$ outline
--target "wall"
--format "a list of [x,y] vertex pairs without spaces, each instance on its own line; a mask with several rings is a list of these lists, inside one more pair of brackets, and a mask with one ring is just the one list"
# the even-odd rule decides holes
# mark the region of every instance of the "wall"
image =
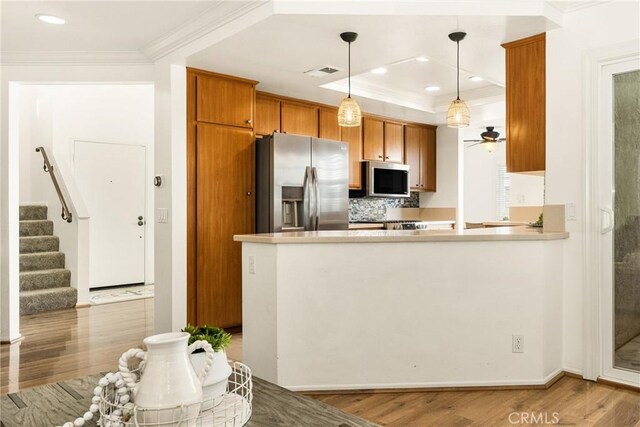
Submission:
[[544,192],[545,178],[544,176],[515,173],[510,174],[510,193],[509,206],[513,207],[526,206],[544,206]]
[[[142,145],[146,147],[147,165],[146,177],[147,207],[145,215],[147,219],[145,275],[145,283],[154,283],[154,220],[153,154],[154,140],[154,103],[153,85],[91,85],[23,85],[23,96],[20,123],[22,128],[38,130],[38,135],[22,134],[20,138],[20,203],[41,202],[51,200],[49,218],[55,220],[58,215],[59,206],[50,179],[42,170],[42,156],[34,151],[41,144],[73,181],[73,153],[75,140]],[[65,230],[70,225],[59,223],[54,231],[61,238],[61,250],[74,250],[69,241],[73,236],[66,236]]]
[[19,273],[18,269],[19,261],[18,217],[19,195],[19,94],[22,84],[47,82],[54,83],[72,82],[79,83],[150,82],[154,80],[153,68],[149,65],[132,64],[126,65],[76,65],[36,66],[0,66],[0,152],[0,341],[11,341],[19,339]]
[[567,229],[572,237],[566,242],[564,255],[563,324],[563,367],[569,371],[581,373],[584,369],[583,360],[591,356],[583,352],[584,317],[584,251],[586,223],[585,176],[586,171],[585,144],[591,118],[584,110],[587,83],[584,68],[584,58],[590,51],[637,39],[640,32],[638,19],[639,13],[637,2],[607,2],[596,6],[578,10],[565,16],[563,28],[547,32],[547,58],[546,81],[547,86],[546,115],[547,126],[546,137],[546,203],[553,204],[576,203],[576,221],[567,221]]
[[[464,180],[464,221],[476,223],[499,220],[496,200],[496,189],[498,166],[505,164],[506,154],[506,143],[499,143],[494,151],[489,154],[481,145],[469,146],[474,143],[465,143],[464,154],[464,166],[463,170]],[[462,132],[464,139],[479,139],[479,134],[486,129],[468,128]],[[504,131],[500,129],[495,130],[504,135]]]
[[420,193],[420,208],[429,208],[454,207],[458,205],[458,162],[459,140],[459,130],[442,125],[437,127],[436,140],[436,193]]

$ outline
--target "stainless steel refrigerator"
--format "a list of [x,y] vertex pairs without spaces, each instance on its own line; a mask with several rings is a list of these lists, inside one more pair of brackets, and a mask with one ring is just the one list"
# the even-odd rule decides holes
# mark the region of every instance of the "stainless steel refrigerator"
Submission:
[[289,134],[275,133],[257,140],[257,171],[256,228],[258,233],[269,233],[293,231],[332,230],[348,230],[348,190],[349,168],[347,144],[341,142]]

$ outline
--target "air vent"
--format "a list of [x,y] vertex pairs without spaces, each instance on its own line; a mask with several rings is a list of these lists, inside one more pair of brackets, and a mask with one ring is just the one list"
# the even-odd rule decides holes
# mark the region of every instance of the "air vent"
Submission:
[[326,65],[328,66],[325,66],[309,70],[304,72],[304,74],[309,75],[315,77],[321,77],[326,76],[342,70],[340,69],[332,66]]

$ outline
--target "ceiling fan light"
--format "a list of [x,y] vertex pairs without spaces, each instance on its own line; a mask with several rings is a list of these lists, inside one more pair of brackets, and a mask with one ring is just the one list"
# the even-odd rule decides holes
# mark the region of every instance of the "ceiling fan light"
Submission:
[[360,108],[355,99],[349,97],[345,97],[341,102],[338,112],[338,125],[342,127],[355,127],[360,126],[362,114]]
[[454,128],[461,128],[469,126],[470,119],[470,115],[469,110],[465,102],[459,99],[454,99],[451,103],[448,109],[447,116],[447,126]]
[[482,146],[486,151],[490,153],[494,151],[497,147],[497,143],[493,141],[487,141],[489,142],[485,142],[481,143]]

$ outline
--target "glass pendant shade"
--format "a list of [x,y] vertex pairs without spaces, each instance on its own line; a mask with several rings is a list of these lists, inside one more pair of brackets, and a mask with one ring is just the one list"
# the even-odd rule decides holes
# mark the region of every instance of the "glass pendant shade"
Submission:
[[481,144],[484,149],[488,152],[490,153],[496,149],[498,143],[491,141],[487,142],[484,142]]
[[470,120],[470,115],[469,110],[465,102],[459,99],[456,99],[451,102],[447,114],[447,127],[459,128],[468,127]]
[[342,127],[355,127],[360,126],[361,118],[361,112],[360,108],[357,103],[353,98],[349,97],[345,97],[341,102],[338,112],[338,125]]

